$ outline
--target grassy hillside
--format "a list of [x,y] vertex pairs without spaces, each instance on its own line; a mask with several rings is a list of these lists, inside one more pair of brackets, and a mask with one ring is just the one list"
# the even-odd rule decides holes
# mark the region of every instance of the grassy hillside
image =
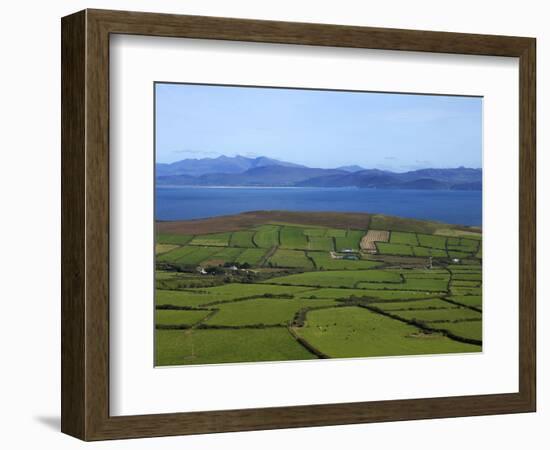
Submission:
[[425,354],[482,351],[482,237],[480,229],[378,215],[363,214],[263,211],[202,220],[157,223],[156,324],[156,365],[168,365]]

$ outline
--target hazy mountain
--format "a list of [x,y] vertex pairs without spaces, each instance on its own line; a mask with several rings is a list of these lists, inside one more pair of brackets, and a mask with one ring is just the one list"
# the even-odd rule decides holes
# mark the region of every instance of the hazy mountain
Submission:
[[253,168],[268,166],[299,167],[304,167],[296,164],[280,161],[265,157],[250,158],[238,155],[234,157],[220,156],[216,158],[186,159],[168,164],[156,164],[157,176],[181,175],[185,175],[197,177],[207,174],[216,173],[233,174],[242,173]]
[[425,169],[401,173],[397,173],[375,169],[366,170],[342,175],[324,175],[297,183],[301,186],[322,187],[348,187],[352,186],[366,188],[423,189],[481,190],[482,173],[481,169],[456,168],[458,169]]
[[164,184],[212,186],[296,186],[301,182],[321,175],[342,174],[346,172],[329,169],[320,169],[301,167],[294,167],[273,165],[253,168],[242,173],[214,173],[202,175],[191,179],[187,175],[179,176],[158,177],[156,181],[160,184]]
[[342,170],[348,172],[356,172],[360,171],[365,170],[363,167],[356,165],[349,165],[347,166],[342,166],[337,168],[337,170]]
[[347,166],[334,169],[312,168],[264,157],[248,158],[240,156],[232,157],[221,156],[217,158],[189,159],[170,164],[157,164],[157,181],[158,185],[217,186],[281,186],[304,187],[355,187],[362,188],[439,190],[443,189],[462,190],[482,190],[482,170],[461,167],[448,169],[434,169],[430,168],[400,173],[376,169],[363,169],[358,166]]

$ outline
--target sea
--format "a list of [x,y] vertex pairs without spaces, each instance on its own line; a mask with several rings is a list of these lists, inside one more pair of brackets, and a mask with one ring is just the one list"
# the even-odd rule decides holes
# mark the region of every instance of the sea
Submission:
[[422,220],[440,221],[451,224],[478,226],[482,226],[482,191],[426,190],[377,189],[361,188],[257,187],[179,187],[157,186],[155,210],[156,219],[165,221],[197,219],[261,210],[322,211],[378,213]]

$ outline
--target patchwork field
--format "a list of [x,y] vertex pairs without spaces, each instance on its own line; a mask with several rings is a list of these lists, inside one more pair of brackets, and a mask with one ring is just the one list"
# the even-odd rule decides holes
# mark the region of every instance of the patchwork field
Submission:
[[377,215],[334,213],[288,213],[276,211],[251,213],[208,220],[180,222],[164,222],[157,224],[156,262],[156,347],[155,364],[159,366],[239,362],[479,352],[482,348],[482,237],[479,229]]

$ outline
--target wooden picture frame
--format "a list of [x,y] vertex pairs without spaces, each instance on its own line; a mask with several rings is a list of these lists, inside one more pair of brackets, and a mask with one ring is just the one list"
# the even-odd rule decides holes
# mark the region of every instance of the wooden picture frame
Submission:
[[[536,287],[535,122],[535,39],[528,38],[344,26],[99,10],[87,10],[62,18],[62,432],[86,440],[98,440],[300,427],[525,412],[536,411],[536,368],[535,291]],[[519,344],[519,391],[515,393],[265,408],[130,416],[109,416],[109,38],[110,34],[125,34],[358,48],[513,57],[519,58],[520,76],[520,138],[519,143],[520,177]]]

